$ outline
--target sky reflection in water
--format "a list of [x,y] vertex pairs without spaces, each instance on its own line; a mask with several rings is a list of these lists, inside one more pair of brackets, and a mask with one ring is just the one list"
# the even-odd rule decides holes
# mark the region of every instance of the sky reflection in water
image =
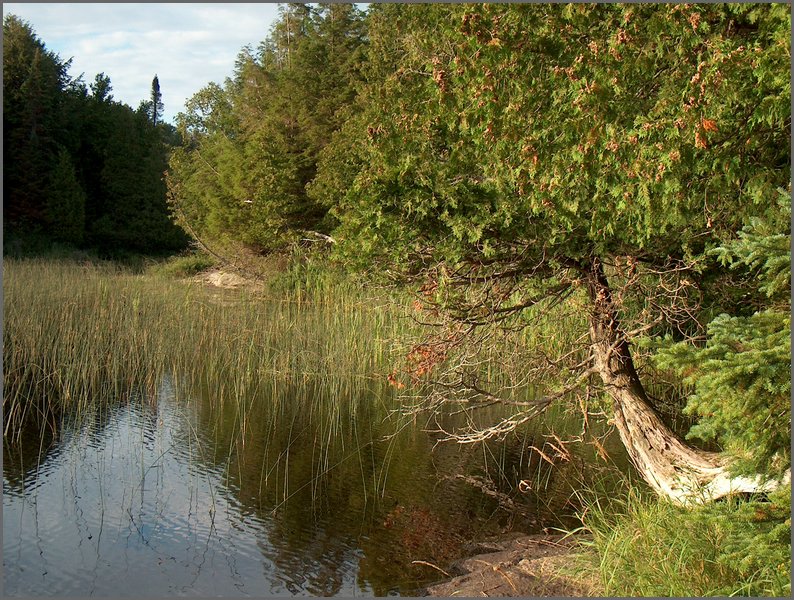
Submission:
[[[32,435],[19,451],[4,449],[3,538],[5,594],[9,595],[144,596],[394,595],[416,593],[421,585],[438,578],[439,574],[412,561],[420,560],[443,566],[464,552],[466,543],[508,526],[506,513],[479,490],[443,475],[484,473],[484,450],[443,444],[431,452],[435,439],[410,427],[390,440],[382,439],[396,427],[378,414],[373,398],[348,399],[338,411],[320,410],[310,388],[297,389],[290,403],[255,402],[248,408],[216,402],[198,387],[190,399],[176,399],[167,379],[155,393],[142,393],[63,430],[37,461],[39,438]],[[541,526],[548,517],[548,498],[537,498],[535,518],[516,524],[521,530]],[[517,455],[512,471],[540,468]],[[546,483],[559,478],[549,471]],[[502,445],[503,457],[512,450]]]

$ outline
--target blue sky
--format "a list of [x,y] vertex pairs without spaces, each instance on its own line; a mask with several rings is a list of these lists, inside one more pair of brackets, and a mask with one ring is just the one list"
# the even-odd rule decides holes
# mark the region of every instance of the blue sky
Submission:
[[277,3],[245,4],[205,3],[181,4],[167,4],[7,3],[3,3],[3,13],[16,15],[28,21],[47,47],[65,59],[73,58],[70,74],[75,77],[83,73],[86,83],[92,82],[97,73],[103,72],[110,77],[115,100],[124,102],[136,109],[142,99],[149,99],[152,77],[158,75],[165,108],[165,119],[170,120],[184,109],[184,101],[212,80],[219,83],[232,74],[235,58],[242,47],[248,44],[255,46],[266,37],[277,15]]

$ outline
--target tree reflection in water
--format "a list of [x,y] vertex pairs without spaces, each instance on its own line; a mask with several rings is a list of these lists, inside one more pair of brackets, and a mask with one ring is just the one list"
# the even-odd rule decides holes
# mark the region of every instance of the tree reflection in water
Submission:
[[[64,427],[57,437],[28,433],[20,446],[4,449],[4,558],[6,591],[12,594],[96,594],[309,595],[410,594],[441,576],[430,564],[442,569],[466,552],[467,543],[512,528],[528,532],[567,523],[576,507],[569,502],[573,481],[585,477],[595,457],[587,448],[573,448],[572,457],[555,468],[529,447],[543,448],[545,429],[527,430],[505,441],[478,445],[437,444],[433,434],[413,426],[398,430],[386,389],[334,386],[332,394],[319,382],[304,378],[277,390],[267,386],[245,398],[220,398],[199,382],[179,382],[165,378],[154,391],[144,389]],[[555,430],[579,427],[575,419],[557,414]],[[517,512],[504,510],[496,499],[501,495],[523,509]],[[516,492],[521,481],[531,481],[531,494]],[[490,494],[470,483],[487,482]]]

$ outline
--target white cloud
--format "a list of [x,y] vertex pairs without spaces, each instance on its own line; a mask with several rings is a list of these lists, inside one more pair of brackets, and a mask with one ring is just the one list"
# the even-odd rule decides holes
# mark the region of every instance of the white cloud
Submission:
[[86,83],[92,82],[97,73],[103,72],[111,78],[114,98],[136,108],[141,101],[149,97],[152,77],[157,73],[163,95],[166,119],[170,119],[184,108],[185,101],[211,81],[221,82],[232,73],[235,60],[241,48],[249,44],[255,47],[266,37],[277,14],[277,4],[44,4],[4,3],[3,14],[14,14],[28,21],[45,44],[64,59],[73,58],[71,73],[75,77],[83,72]]

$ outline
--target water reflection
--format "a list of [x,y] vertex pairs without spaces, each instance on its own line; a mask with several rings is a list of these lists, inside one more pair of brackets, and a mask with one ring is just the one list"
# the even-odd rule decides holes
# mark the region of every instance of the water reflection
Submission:
[[[510,526],[530,531],[565,519],[570,471],[580,469],[584,456],[556,469],[525,449],[542,443],[542,431],[527,431],[507,442],[485,446],[436,445],[433,436],[412,426],[387,439],[396,429],[385,390],[332,387],[301,379],[275,393],[262,391],[245,398],[217,398],[207,386],[166,379],[154,390],[138,390],[127,399],[65,424],[57,438],[30,434],[20,448],[4,449],[3,539],[5,592],[10,595],[210,596],[323,595],[390,595],[415,593],[423,584],[438,578],[438,573],[414,560],[445,566],[463,553],[467,543]],[[533,480],[537,491],[519,499],[526,515],[514,523],[494,498],[470,483],[472,477],[494,483],[495,494],[513,492],[517,480]]]

